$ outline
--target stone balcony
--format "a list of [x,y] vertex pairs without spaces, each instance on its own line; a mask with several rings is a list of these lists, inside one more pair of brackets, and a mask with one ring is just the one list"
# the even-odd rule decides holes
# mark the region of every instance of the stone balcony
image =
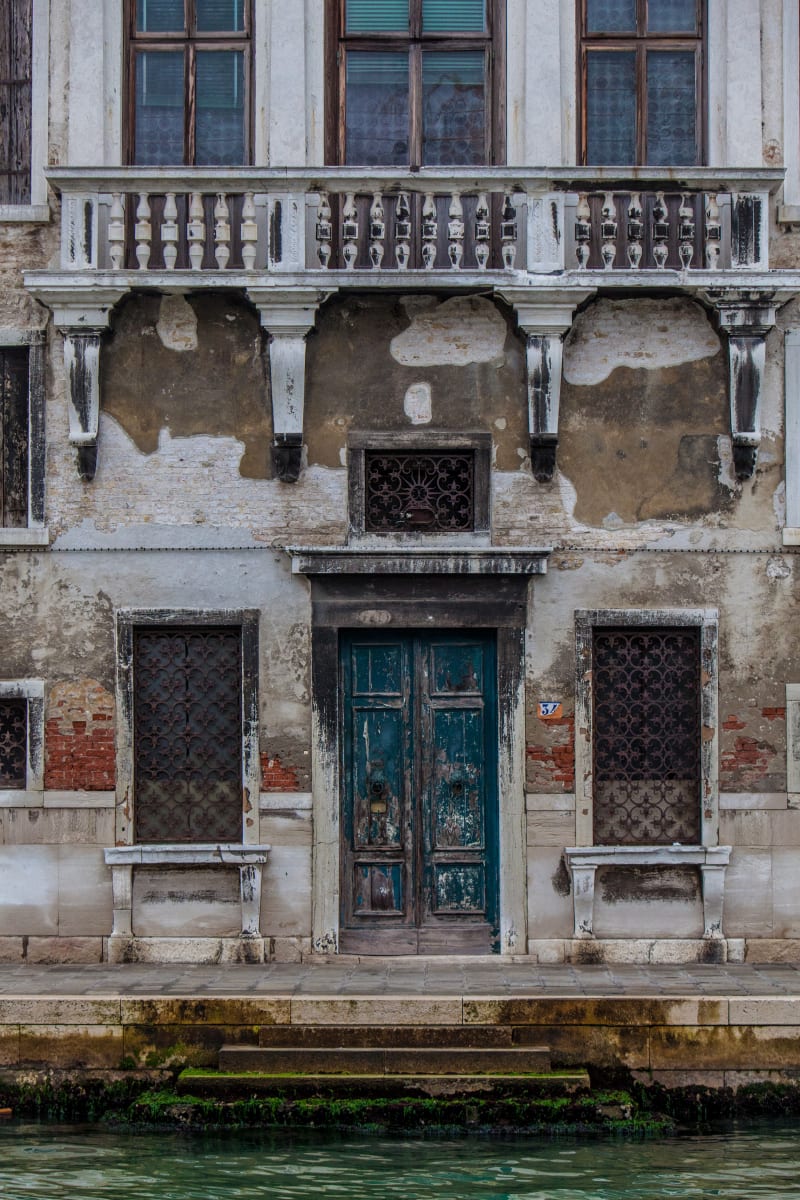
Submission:
[[92,286],[119,289],[277,286],[332,289],[344,287],[458,288],[525,286],[559,276],[559,286],[715,287],[768,271],[769,196],[779,188],[783,171],[639,168],[479,169],[427,169],[401,175],[396,169],[328,168],[313,169],[231,168],[226,169],[78,168],[49,170],[49,182],[62,198],[61,260],[56,270],[26,274],[32,291]]
[[783,170],[685,168],[425,169],[415,172],[373,168],[91,168],[50,169],[48,179],[61,198],[61,242],[57,265],[25,274],[26,288],[53,311],[55,326],[64,333],[65,363],[70,383],[70,439],[78,450],[80,475],[90,480],[95,470],[99,411],[99,345],[113,308],[129,291],[195,292],[201,289],[236,290],[256,306],[269,337],[274,461],[278,478],[291,483],[299,476],[303,435],[305,338],[324,299],[343,289],[491,293],[513,308],[526,348],[532,472],[540,482],[551,479],[555,468],[562,347],[576,309],[595,294],[690,294],[714,311],[729,350],[731,429],[737,476],[747,478],[754,469],[760,436],[759,414],[766,339],[779,306],[800,292],[800,271],[769,270],[770,202],[782,183]]

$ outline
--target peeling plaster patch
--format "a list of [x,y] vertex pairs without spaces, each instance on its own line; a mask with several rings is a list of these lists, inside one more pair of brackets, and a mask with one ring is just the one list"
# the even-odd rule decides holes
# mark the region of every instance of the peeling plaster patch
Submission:
[[432,396],[430,383],[420,382],[411,385],[406,391],[404,401],[404,411],[412,425],[429,424],[432,419]]
[[769,558],[766,568],[766,572],[767,578],[775,580],[789,578],[791,574],[791,565],[781,556],[777,555]]
[[198,349],[197,324],[197,316],[183,295],[164,295],[161,300],[158,320],[156,326],[157,333],[164,347],[177,352],[191,351]]
[[420,306],[417,300],[403,302],[411,321],[409,328],[392,339],[390,348],[392,356],[401,365],[410,367],[451,366],[466,366],[477,363],[495,363],[502,366],[507,329],[504,319],[491,301],[480,297],[450,299],[434,307],[429,305]]
[[495,427],[502,431],[507,427],[507,421],[505,417],[498,417],[494,422]]
[[781,481],[779,485],[777,486],[773,495],[773,510],[775,514],[777,525],[780,530],[786,524],[786,505],[785,482]]
[[736,491],[737,485],[733,460],[731,438],[725,434],[717,437],[717,445],[719,460],[718,480],[720,485],[732,492]]
[[565,347],[564,360],[564,378],[574,385],[589,386],[602,382],[618,367],[653,370],[675,366],[713,356],[720,352],[720,342],[701,307],[680,297],[665,300],[601,301],[592,305],[577,318]]
[[611,512],[603,519],[602,524],[605,529],[611,531],[617,530],[624,527],[625,523],[623,519],[615,512]]

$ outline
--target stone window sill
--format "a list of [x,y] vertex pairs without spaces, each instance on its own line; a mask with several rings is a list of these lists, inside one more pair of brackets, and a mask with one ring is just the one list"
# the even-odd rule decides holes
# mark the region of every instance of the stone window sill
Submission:
[[603,866],[699,866],[702,882],[704,926],[703,938],[722,938],[725,871],[730,859],[731,846],[704,846],[675,844],[652,846],[600,846],[566,847],[565,856],[571,873],[574,916],[574,938],[593,938],[593,916],[596,869]]
[[49,546],[49,530],[45,527],[32,527],[28,528],[0,528],[0,549],[11,548],[44,547]]
[[40,204],[18,205],[4,204],[0,205],[0,223],[49,223],[51,216],[49,204]]

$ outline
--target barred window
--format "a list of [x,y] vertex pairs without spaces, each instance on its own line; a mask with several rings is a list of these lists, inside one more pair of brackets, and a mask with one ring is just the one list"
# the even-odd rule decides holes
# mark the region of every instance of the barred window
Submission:
[[27,347],[0,347],[0,528],[26,527],[28,523],[29,505],[29,352]]
[[621,845],[698,844],[701,839],[701,670],[700,631],[697,627],[644,628],[632,627],[593,629],[594,841],[596,845]]
[[240,842],[242,838],[242,643],[240,627],[200,627],[135,628],[133,638],[133,704],[134,782],[136,840],[149,843]]
[[28,741],[28,701],[20,697],[0,699],[0,789],[18,790],[27,788]]

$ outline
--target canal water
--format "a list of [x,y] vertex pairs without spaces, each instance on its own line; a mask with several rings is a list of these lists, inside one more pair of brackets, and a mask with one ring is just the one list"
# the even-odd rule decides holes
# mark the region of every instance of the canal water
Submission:
[[658,1200],[669,1197],[750,1200],[800,1197],[800,1139],[796,1125],[763,1123],[705,1136],[686,1136],[650,1141],[508,1138],[410,1139],[277,1132],[211,1136],[109,1131],[93,1126],[61,1126],[5,1122],[0,1129],[0,1199],[5,1200],[200,1200],[268,1197],[277,1200],[373,1200],[485,1200]]

